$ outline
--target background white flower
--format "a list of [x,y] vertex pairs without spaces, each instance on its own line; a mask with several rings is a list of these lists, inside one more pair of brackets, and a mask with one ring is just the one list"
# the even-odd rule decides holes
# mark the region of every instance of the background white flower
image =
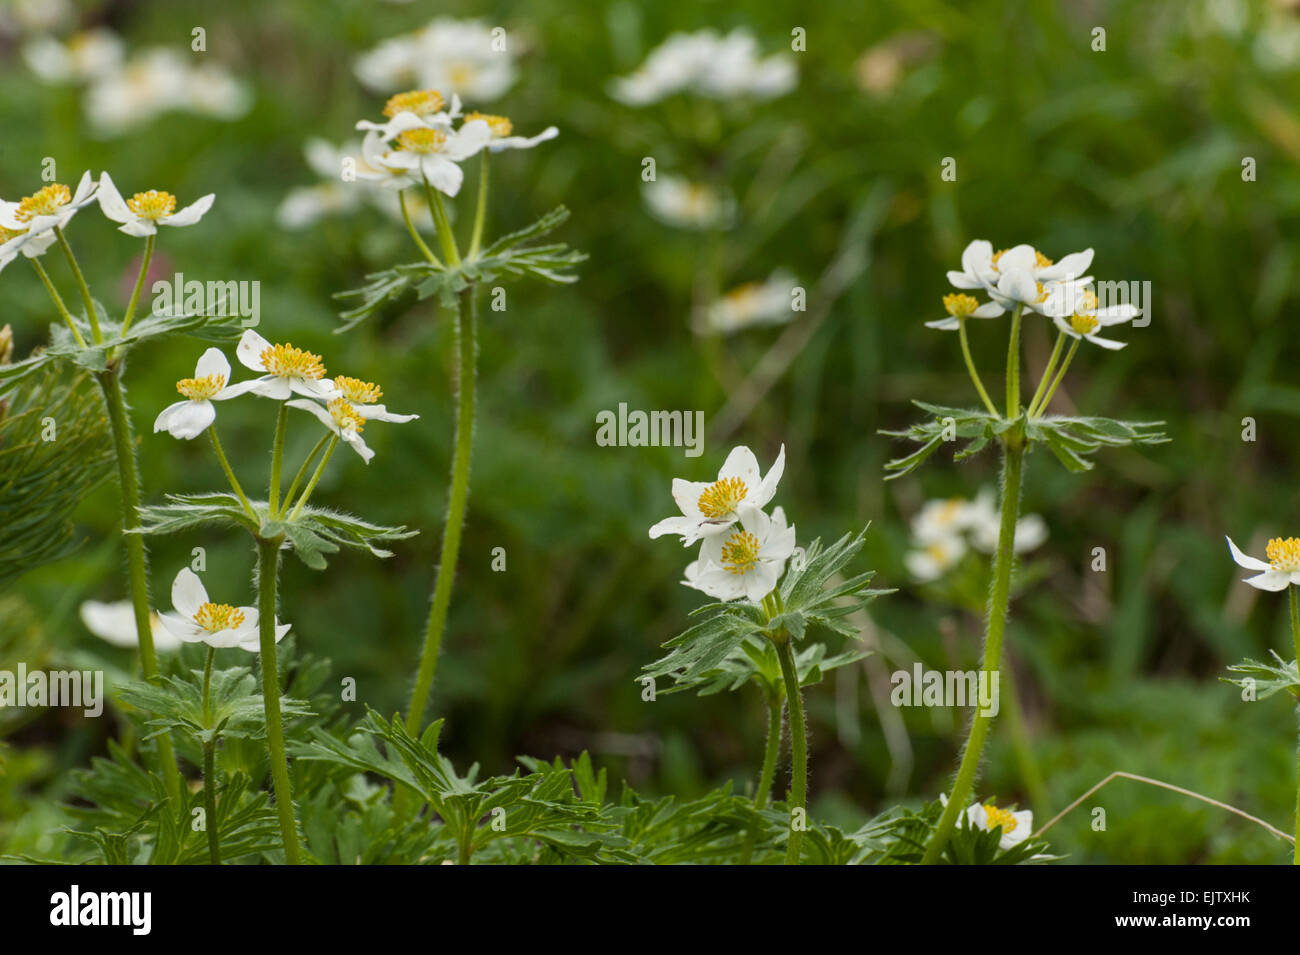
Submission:
[[670,175],[659,175],[656,180],[643,185],[643,197],[651,213],[662,222],[675,227],[700,230],[729,227],[734,215],[734,200],[709,186],[691,182],[681,177]]
[[491,101],[503,95],[516,80],[515,58],[518,54],[515,37],[506,33],[494,35],[493,28],[479,20],[458,20],[438,17],[421,30],[387,40],[358,58],[353,69],[361,83],[373,91],[383,93],[416,86],[438,90],[446,95],[457,94],[475,101]]
[[646,106],[680,92],[690,92],[704,97],[721,100],[747,98],[766,100],[786,94],[797,85],[797,74],[792,57],[782,54],[761,58],[757,40],[750,31],[738,27],[726,36],[709,29],[691,33],[674,33],[650,53],[644,63],[630,75],[613,80],[610,90],[613,97],[630,106]]
[[766,281],[748,283],[732,289],[709,305],[695,330],[699,333],[727,334],[750,327],[788,323],[795,314],[792,305],[792,291],[797,284],[797,279],[786,271],[776,271]]
[[[107,603],[92,600],[83,602],[80,607],[80,616],[87,629],[96,636],[115,646],[126,648],[138,647],[138,635],[133,606],[129,600]],[[162,626],[158,612],[150,612],[151,631],[155,648],[159,652],[173,651],[181,646],[182,642]]]
[[36,36],[23,47],[23,57],[34,73],[44,82],[53,84],[81,83],[112,72],[118,68],[123,58],[123,42],[112,30],[100,27],[74,34],[65,43],[49,36]]

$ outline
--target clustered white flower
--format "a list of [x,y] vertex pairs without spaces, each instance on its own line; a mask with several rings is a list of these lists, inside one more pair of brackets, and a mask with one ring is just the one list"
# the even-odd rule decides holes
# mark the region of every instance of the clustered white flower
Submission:
[[733,448],[714,482],[673,481],[672,494],[682,514],[659,521],[648,530],[651,539],[667,534],[678,535],[686,547],[700,541],[699,557],[686,567],[683,584],[721,600],[746,599],[757,604],[774,590],[795,547],[796,533],[779,506],[769,516],[763,509],[773,497],[784,469],[784,445],[766,475],[762,475],[756,458],[747,446]]
[[[921,582],[937,580],[955,567],[971,547],[985,553],[992,553],[996,550],[1000,527],[1000,517],[994,501],[995,497],[991,488],[983,488],[972,501],[958,497],[927,501],[911,522],[912,548],[905,556],[905,565],[914,578]],[[1041,515],[1029,514],[1019,519],[1016,526],[1013,548],[1016,553],[1024,553],[1039,547],[1047,539],[1047,526]]]
[[695,331],[702,334],[729,334],[750,327],[788,323],[794,315],[792,295],[798,281],[788,272],[776,271],[765,281],[748,283],[730,290],[709,305],[704,311],[701,321],[697,322]]
[[161,47],[142,50],[127,59],[121,38],[105,27],[72,35],[66,42],[44,34],[26,43],[22,52],[31,70],[44,82],[57,85],[74,84],[86,86],[83,105],[90,127],[101,136],[118,136],[145,125],[164,113],[175,111],[187,112],[228,121],[244,116],[252,103],[249,88],[220,66]]
[[613,97],[630,106],[647,106],[677,93],[688,92],[716,100],[752,99],[767,100],[787,94],[797,85],[798,77],[792,57],[783,54],[761,57],[756,37],[749,31],[738,27],[726,36],[709,29],[691,33],[674,33],[649,54],[644,63],[631,74],[613,81],[610,90]]
[[694,230],[725,229],[731,226],[735,213],[735,201],[730,195],[718,189],[671,174],[663,174],[643,186],[643,198],[651,214],[665,224],[679,228]]
[[409,88],[430,88],[478,101],[491,101],[503,95],[515,81],[517,49],[504,29],[490,27],[480,20],[459,20],[437,18],[418,31],[391,38],[358,58],[354,67],[357,78],[374,93],[388,93]]

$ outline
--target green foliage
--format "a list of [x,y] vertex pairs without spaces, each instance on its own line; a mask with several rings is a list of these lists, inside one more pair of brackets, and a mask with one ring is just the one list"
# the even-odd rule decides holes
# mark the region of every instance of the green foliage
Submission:
[[[145,722],[155,733],[173,730],[184,732],[201,744],[223,737],[265,739],[264,697],[257,691],[259,683],[248,668],[237,667],[214,671],[211,676],[209,707],[205,712],[202,691],[202,671],[192,671],[193,680],[165,675],[157,685],[135,680],[119,688],[121,700],[149,714]],[[280,702],[282,715],[287,718],[312,715],[309,706],[283,695]]]
[[1236,679],[1221,678],[1225,682],[1246,688],[1252,688],[1256,699],[1263,699],[1284,690],[1300,701],[1300,672],[1297,668],[1297,661],[1286,661],[1274,651],[1270,651],[1276,663],[1246,659],[1242,663],[1231,665],[1227,668],[1230,672],[1239,673],[1244,676]]

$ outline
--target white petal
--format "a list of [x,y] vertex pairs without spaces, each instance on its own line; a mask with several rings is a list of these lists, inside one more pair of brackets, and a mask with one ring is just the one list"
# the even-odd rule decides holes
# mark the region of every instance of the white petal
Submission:
[[754,493],[762,486],[761,474],[757,460],[753,453],[747,446],[737,446],[731,451],[719,472],[718,479],[722,480],[732,478],[737,478],[744,482],[750,495]]
[[100,206],[106,217],[119,223],[126,223],[136,219],[135,215],[129,209],[113,182],[109,173],[105,170],[101,175],[98,196]]
[[332,416],[326,408],[314,401],[303,399],[295,399],[286,402],[286,406],[306,411],[314,416],[333,433],[339,434],[339,430]]
[[966,290],[979,289],[983,287],[983,283],[976,278],[970,277],[964,273],[951,270],[947,272],[947,277],[951,285],[956,288]]
[[342,439],[347,444],[368,464],[373,457],[375,452],[369,447],[361,436],[355,431],[349,428],[339,432]]
[[196,364],[195,373],[195,378],[204,378],[215,375],[220,377],[223,382],[230,380],[231,367],[225,355],[219,348],[209,347],[200,357]]
[[762,481],[757,495],[750,494],[749,498],[759,507],[765,506],[775,494],[779,481],[783,475],[785,463],[785,453],[784,444],[782,444],[776,460]]
[[978,318],[995,318],[1001,316],[1006,311],[1002,306],[995,302],[988,302],[979,306],[971,313],[971,317]]
[[[961,258],[963,269],[966,275],[978,278],[980,276],[991,268],[993,252],[991,243],[986,240],[973,240],[964,249]],[[953,273],[949,272],[949,278],[952,282]]]
[[159,430],[159,423],[166,414],[167,419],[164,425],[171,436],[179,439],[190,440],[201,434],[214,422],[216,415],[215,408],[209,400],[186,401],[170,406],[161,414],[155,424],[155,431]]
[[651,526],[649,530],[649,538],[654,539],[669,534],[689,537],[693,535],[698,525],[697,521],[685,516],[674,516],[662,520]]
[[1126,343],[1103,338],[1099,337],[1094,334],[1088,334],[1083,337],[1092,343],[1109,350],[1119,350],[1126,347]]
[[960,324],[957,318],[950,316],[943,319],[924,322],[925,326],[933,329],[944,330],[957,330]]
[[203,605],[208,602],[208,595],[198,575],[187,567],[180,570],[174,580],[171,593],[172,604],[176,611],[184,617],[193,619]]
[[1240,566],[1249,570],[1266,571],[1271,570],[1271,565],[1264,561],[1244,554],[1235,544],[1230,537],[1225,537],[1229,545],[1233,560]]
[[190,205],[173,214],[161,220],[159,224],[163,225],[183,227],[197,223],[211,207],[215,198],[215,194],[208,194]]
[[293,393],[288,380],[280,377],[270,376],[265,377],[247,382],[248,386],[247,391],[257,395],[276,400],[287,400]]
[[265,372],[266,368],[261,359],[262,353],[272,345],[254,330],[250,329],[244,332],[237,346],[237,357],[245,367],[255,371]]
[[1290,585],[1290,578],[1289,574],[1278,572],[1271,569],[1263,573],[1243,581],[1258,589],[1275,592],[1285,589]]
[[431,186],[437,189],[450,197],[455,197],[459,191],[463,182],[464,174],[460,167],[454,162],[441,156],[427,155],[421,158],[420,165],[420,170]]

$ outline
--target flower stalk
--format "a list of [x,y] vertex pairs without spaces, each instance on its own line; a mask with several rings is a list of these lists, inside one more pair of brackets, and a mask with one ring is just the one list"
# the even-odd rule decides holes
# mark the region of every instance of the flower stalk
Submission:
[[258,539],[258,625],[268,752],[276,805],[287,863],[293,865],[301,864],[301,854],[292,799],[292,792],[285,747],[281,713],[275,625],[279,552],[284,538]]
[[[790,721],[792,762],[791,779],[788,802],[791,814],[791,827],[785,860],[786,866],[799,864],[806,820],[808,758],[806,724],[801,694],[790,637],[787,633],[776,645],[777,653],[780,660],[788,705]],[[800,810],[804,816],[799,827],[794,826],[794,814]]]
[[151,234],[146,237],[139,273],[123,319],[121,333],[124,337],[135,315],[141,293],[149,268],[153,254],[156,238],[156,234]]
[[210,697],[211,677],[215,655],[215,647],[209,646],[207,651],[204,671],[202,703],[205,722],[211,735],[204,742],[203,794],[204,800],[205,828],[207,832],[210,864],[221,865],[219,830],[217,822],[215,794],[216,781],[215,764],[216,737],[214,729],[211,725],[211,710]]
[[[1300,598],[1297,594],[1297,585],[1288,586],[1290,619],[1294,650],[1298,661],[1300,661]],[[1295,822],[1295,830],[1296,840],[1293,855],[1293,865],[1300,865],[1300,749],[1298,749],[1297,764],[1297,804]]]

